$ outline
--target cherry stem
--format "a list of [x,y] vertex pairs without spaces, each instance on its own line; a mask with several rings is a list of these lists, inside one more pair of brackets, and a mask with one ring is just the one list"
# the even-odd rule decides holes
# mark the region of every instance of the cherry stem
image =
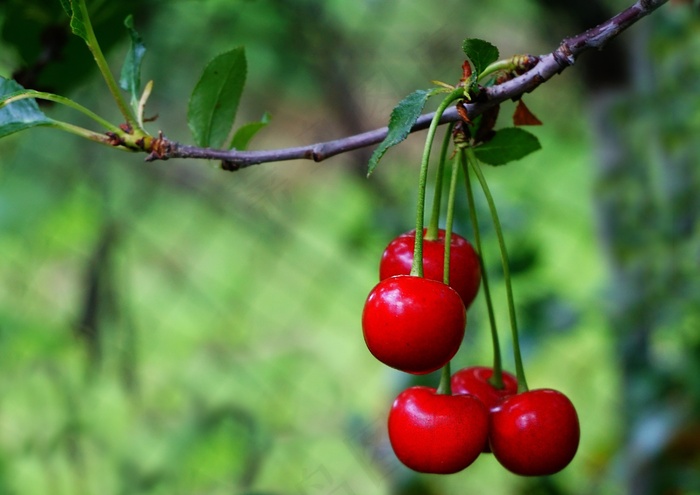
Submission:
[[432,145],[442,115],[452,102],[460,98],[464,97],[464,88],[458,88],[453,91],[441,102],[434,115],[428,130],[420,169],[417,208],[414,256],[410,275],[414,276],[423,277],[423,235],[425,203],[427,183],[428,168]]
[[451,365],[449,361],[442,369],[441,375],[441,379],[439,385],[437,389],[437,394],[452,395],[451,382]]
[[479,260],[483,290],[485,298],[491,334],[493,351],[493,372],[489,381],[496,389],[503,389],[505,386],[503,379],[502,368],[502,359],[495,315],[484,258],[479,224],[476,209],[475,202],[466,155],[464,150],[460,150],[459,155],[465,177],[466,188],[470,217],[474,234],[474,240]]
[[519,393],[528,391],[528,388],[525,376],[520,347],[512,285],[507,251],[502,229],[494,201],[473,149],[466,147],[466,152],[468,159],[470,165],[481,186],[488,204],[492,218],[499,245],[506,289],[506,293],[511,327],[513,343],[513,348],[518,388]]
[[450,280],[451,240],[453,228],[455,202],[459,165],[458,156],[453,160],[449,191],[446,222],[445,235],[443,280],[446,285],[449,285]]
[[439,235],[439,223],[441,206],[444,170],[447,159],[447,153],[452,140],[452,132],[454,127],[454,123],[450,123],[447,128],[443,141],[436,176],[432,208],[431,219],[426,233],[424,239],[434,241],[438,239]]
[[[454,218],[455,202],[459,168],[459,157],[455,157],[452,164],[452,170],[449,188],[448,202],[446,224],[443,281],[448,286],[450,279],[450,264],[451,238]],[[441,381],[437,393],[451,395],[451,372],[450,361],[442,369]]]

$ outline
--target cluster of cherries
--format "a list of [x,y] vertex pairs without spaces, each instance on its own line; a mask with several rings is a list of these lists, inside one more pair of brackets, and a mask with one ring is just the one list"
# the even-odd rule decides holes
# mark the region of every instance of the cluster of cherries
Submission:
[[[402,234],[389,243],[380,261],[380,280],[367,297],[362,316],[363,335],[368,349],[382,363],[407,373],[422,375],[443,369],[439,387],[413,386],[400,393],[392,405],[388,419],[389,440],[398,459],[414,471],[450,475],[467,468],[483,453],[490,453],[509,471],[522,476],[542,476],[557,473],[571,462],[578,448],[580,436],[578,416],[572,403],[564,394],[551,389],[528,390],[522,363],[505,241],[493,198],[480,167],[479,147],[494,138],[499,106],[493,107],[472,121],[463,102],[478,98],[483,84],[496,84],[518,75],[521,64],[528,63],[530,56],[498,61],[498,50],[487,41],[468,39],[462,44],[467,58],[462,67],[462,78],[457,86],[443,84],[433,93],[449,92],[434,114],[427,135],[421,164],[415,230]],[[478,179],[489,207],[501,254],[513,342],[515,376],[502,370],[498,337],[487,275],[484,266],[479,226],[470,179],[472,175]],[[450,363],[464,340],[467,311],[482,285],[488,311],[494,351],[493,367],[470,367],[451,373]],[[445,134],[436,176],[432,215],[428,229],[423,228],[427,179],[432,144],[443,112],[455,102],[461,122],[449,125]],[[476,250],[467,240],[452,231],[457,183],[461,168],[464,175]],[[454,147],[445,229],[439,229],[443,173],[451,143]],[[389,123],[400,126],[414,111],[410,97],[397,106]],[[496,159],[487,153],[488,163],[501,165],[525,156],[505,151]],[[513,119],[515,125],[531,125],[535,121],[518,117],[517,109]],[[509,135],[514,136],[524,134],[512,128]]]
[[399,460],[413,470],[426,473],[449,474],[463,470],[475,461],[481,453],[492,453],[505,468],[518,475],[537,476],[554,474],[567,466],[577,451],[580,433],[577,414],[570,400],[560,392],[550,389],[527,390],[527,385],[508,372],[480,366],[464,368],[450,376],[449,363],[461,346],[466,328],[466,310],[475,298],[481,283],[481,267],[479,257],[467,239],[453,233],[449,236],[449,277],[444,277],[445,231],[440,229],[437,236],[422,235],[423,276],[411,274],[415,254],[416,230],[398,236],[386,248],[380,263],[380,281],[367,297],[362,316],[363,335],[368,349],[382,363],[404,372],[420,375],[443,369],[443,380],[439,387],[413,386],[401,392],[395,400],[389,414],[388,429],[390,443]]

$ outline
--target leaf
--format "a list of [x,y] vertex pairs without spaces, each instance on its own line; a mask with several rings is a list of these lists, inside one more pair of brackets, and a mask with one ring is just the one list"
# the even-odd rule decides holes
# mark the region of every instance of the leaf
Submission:
[[485,163],[496,166],[500,165],[504,165],[510,162],[518,160],[541,148],[539,141],[536,136],[523,129],[514,127],[512,128],[507,128],[497,131],[491,140],[475,148],[474,151],[478,158]]
[[190,98],[188,110],[188,124],[193,134],[196,143],[202,147],[222,147],[231,130],[237,111],[246,78],[247,67],[244,48],[238,47],[216,57],[207,65]]
[[488,65],[498,60],[499,56],[499,51],[497,47],[486,41],[474,38],[469,38],[464,40],[463,45],[463,51],[474,67],[474,77],[478,77]]
[[120,80],[119,82],[122,89],[131,93],[132,104],[138,102],[141,89],[141,65],[146,49],[141,37],[135,29],[132,14],[125,18],[124,24],[130,36],[131,41],[130,48],[127,54],[125,62],[122,68]]
[[69,17],[72,17],[72,12],[71,1],[69,0],[60,0],[61,5],[64,10]]
[[85,8],[84,0],[70,0],[69,2],[66,0],[61,0],[61,3],[64,9],[71,17],[70,25],[72,33],[80,37],[84,40],[89,43],[86,25],[87,23],[83,15],[83,11],[80,7],[81,5]]
[[515,126],[534,125],[542,125],[542,123],[529,109],[521,99],[519,99],[513,117],[513,121]]
[[249,142],[257,133],[268,125],[271,119],[271,115],[266,112],[259,122],[254,122],[241,126],[236,132],[233,138],[230,148],[233,148],[237,150],[243,150],[247,149]]
[[398,144],[404,140],[407,136],[420,115],[429,97],[433,95],[435,91],[429,90],[417,90],[406,97],[394,108],[391,114],[389,123],[387,136],[374,151],[370,159],[368,169],[368,176],[373,173],[380,160],[389,148]]
[[0,77],[0,138],[24,130],[34,127],[53,124],[53,120],[49,119],[39,108],[35,99],[24,99],[5,105],[3,104],[9,97],[30,92],[14,81]]

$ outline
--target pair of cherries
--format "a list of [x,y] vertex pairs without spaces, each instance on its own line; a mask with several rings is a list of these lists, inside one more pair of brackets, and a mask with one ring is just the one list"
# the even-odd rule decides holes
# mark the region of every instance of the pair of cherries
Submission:
[[[580,435],[577,414],[569,399],[559,392],[549,389],[534,390],[518,394],[516,377],[508,373],[502,373],[503,388],[497,388],[490,383],[492,369],[473,366],[459,371],[451,377],[452,394],[442,394],[429,387],[412,387],[399,394],[390,411],[388,423],[390,443],[399,460],[413,470],[426,473],[451,474],[465,469],[483,452],[491,452],[505,468],[517,474],[531,476],[554,474],[567,466],[576,454]],[[457,352],[463,339],[466,325],[466,310],[477,294],[481,279],[479,259],[469,242],[457,234],[451,236],[449,285],[443,283],[445,232],[440,230],[437,239],[423,239],[423,277],[410,276],[415,244],[415,231],[402,234],[391,242],[384,252],[380,265],[380,281],[367,298],[362,317],[363,334],[368,348],[375,357],[386,365],[413,374],[426,374],[444,367]]]
[[458,371],[451,377],[452,395],[440,394],[434,388],[419,386],[406,389],[395,400],[389,414],[388,427],[390,441],[395,454],[404,465],[418,472],[441,474],[452,474],[467,468],[483,453],[492,452],[501,465],[513,473],[524,476],[539,476],[555,474],[565,468],[575,456],[578,447],[580,434],[578,418],[574,406],[566,396],[555,390],[541,389],[517,393],[517,379],[509,373],[503,373],[504,388],[498,389],[488,382],[494,370],[484,367],[470,367]]

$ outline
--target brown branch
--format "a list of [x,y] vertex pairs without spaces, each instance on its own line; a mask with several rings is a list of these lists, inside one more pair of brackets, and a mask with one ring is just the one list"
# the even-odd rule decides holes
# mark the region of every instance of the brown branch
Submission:
[[[539,61],[532,69],[517,77],[504,83],[485,89],[478,102],[471,103],[466,105],[469,116],[473,119],[489,108],[532,91],[545,82],[575,63],[576,58],[582,53],[591,49],[601,49],[611,40],[626,29],[664,4],[669,0],[638,0],[635,4],[603,23],[578,35],[565,39],[556,50],[551,53],[538,57]],[[222,160],[225,169],[233,171],[256,164],[299,159],[307,159],[319,162],[339,154],[380,143],[387,136],[388,128],[384,127],[372,131],[331,141],[296,147],[280,149],[255,151],[218,150],[185,145],[159,138],[157,151],[150,154],[148,160],[176,158],[189,158]],[[418,119],[411,132],[422,130],[428,127],[433,117],[433,113],[423,115]],[[444,114],[440,123],[444,123],[461,120],[455,108],[450,108]]]

